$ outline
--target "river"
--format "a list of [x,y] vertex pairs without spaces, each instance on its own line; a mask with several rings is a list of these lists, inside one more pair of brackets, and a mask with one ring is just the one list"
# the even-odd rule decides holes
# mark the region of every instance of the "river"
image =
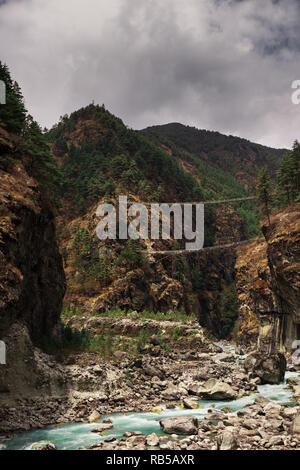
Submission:
[[[160,435],[164,435],[160,429],[159,420],[163,418],[184,415],[193,415],[199,419],[203,419],[209,409],[215,409],[230,408],[234,413],[252,403],[257,396],[263,396],[284,404],[292,404],[291,399],[292,392],[285,383],[278,385],[264,385],[258,386],[258,392],[233,401],[198,401],[200,409],[187,410],[180,407],[170,410],[161,405],[161,411],[157,412],[118,414],[103,416],[103,420],[108,417],[112,420],[114,428],[103,435],[99,435],[91,432],[98,424],[80,423],[76,423],[57,426],[52,426],[41,430],[37,430],[17,435],[10,439],[2,442],[0,446],[5,450],[21,450],[28,449],[32,443],[40,441],[49,441],[55,444],[59,450],[73,450],[80,446],[88,447],[96,442],[100,442],[111,437],[120,438],[126,431],[140,431],[146,435],[154,432]],[[297,372],[286,372],[286,379],[298,376]]]

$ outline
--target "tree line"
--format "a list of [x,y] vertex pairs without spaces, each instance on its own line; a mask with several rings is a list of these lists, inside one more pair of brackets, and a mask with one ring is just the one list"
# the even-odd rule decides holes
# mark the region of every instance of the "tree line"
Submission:
[[262,215],[266,216],[270,225],[270,216],[272,209],[286,206],[296,202],[300,202],[300,143],[296,140],[291,151],[284,156],[280,163],[275,182],[271,178],[267,168],[262,169],[258,176],[257,187],[257,194]]

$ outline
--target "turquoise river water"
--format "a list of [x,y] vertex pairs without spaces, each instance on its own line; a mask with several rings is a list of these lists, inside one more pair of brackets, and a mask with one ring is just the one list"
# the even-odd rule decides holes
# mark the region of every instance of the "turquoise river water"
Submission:
[[[159,422],[162,418],[185,415],[191,415],[195,416],[199,419],[203,419],[209,409],[221,409],[225,407],[231,408],[233,413],[252,403],[257,396],[263,396],[270,399],[274,399],[284,404],[292,404],[291,399],[291,391],[287,388],[286,383],[278,385],[263,385],[258,387],[258,393],[232,401],[223,402],[199,401],[200,409],[187,410],[177,407],[171,410],[165,408],[165,406],[161,406],[162,411],[158,413],[151,412],[143,413],[113,414],[108,417],[112,420],[114,428],[103,435],[99,435],[91,432],[98,424],[80,423],[69,424],[58,426],[52,426],[41,430],[37,430],[14,436],[13,438],[7,440],[1,441],[0,446],[1,450],[19,450],[28,449],[32,443],[40,441],[50,441],[56,445],[59,450],[73,450],[80,446],[88,447],[96,442],[100,442],[111,437],[120,438],[126,431],[141,431],[146,435],[154,432],[159,435],[163,434],[160,429]],[[292,377],[299,376],[294,372],[286,372],[286,379]],[[102,416],[104,419],[109,416]]]

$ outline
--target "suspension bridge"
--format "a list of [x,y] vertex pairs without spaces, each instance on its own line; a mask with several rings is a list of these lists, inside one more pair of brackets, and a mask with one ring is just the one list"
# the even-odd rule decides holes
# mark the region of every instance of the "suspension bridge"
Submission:
[[[222,249],[233,248],[238,246],[247,244],[258,239],[256,238],[249,239],[230,243],[221,245],[217,245],[208,247],[204,247],[200,249],[194,249],[188,250],[184,249],[174,250],[169,250],[157,251],[153,250],[145,251],[145,254],[152,255],[164,255],[168,256],[170,255],[191,254],[199,252],[210,252]],[[209,205],[216,205],[232,203],[253,200],[257,200],[257,196],[248,196],[250,197],[236,198],[223,200],[211,201],[200,202],[186,203],[182,203],[182,205],[187,204],[194,205],[199,204],[203,204],[204,206]]]

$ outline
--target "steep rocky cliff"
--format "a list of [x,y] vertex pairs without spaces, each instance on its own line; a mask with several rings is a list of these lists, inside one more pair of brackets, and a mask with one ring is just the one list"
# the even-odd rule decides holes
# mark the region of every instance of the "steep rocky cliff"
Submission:
[[0,400],[8,400],[17,396],[31,396],[50,393],[62,384],[62,378],[58,371],[47,366],[47,359],[36,347],[44,337],[54,333],[59,336],[61,307],[65,289],[65,280],[61,258],[56,244],[55,221],[53,212],[48,201],[42,194],[37,183],[25,170],[22,162],[24,156],[16,138],[0,128],[0,153],[2,160],[12,160],[13,164],[6,169],[0,169],[0,339],[6,343],[6,365],[0,365]]
[[300,261],[300,209],[299,204],[276,213],[271,219],[271,226],[263,225],[262,228],[265,238],[239,248],[236,266],[239,304],[239,317],[238,340],[242,343],[258,341],[259,349],[269,351],[277,347],[282,351],[291,350],[293,341],[300,339],[300,319],[299,315],[300,303],[300,275],[299,271]]

